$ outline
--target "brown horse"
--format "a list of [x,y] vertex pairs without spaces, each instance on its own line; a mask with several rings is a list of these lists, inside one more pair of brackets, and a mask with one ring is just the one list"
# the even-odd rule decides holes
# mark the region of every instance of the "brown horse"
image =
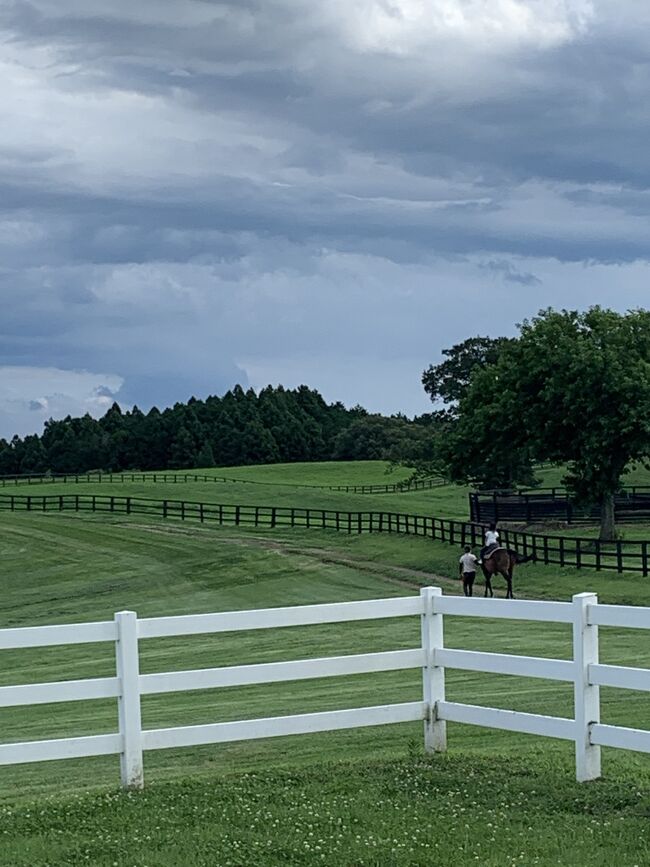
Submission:
[[485,596],[494,597],[491,581],[493,575],[498,574],[503,576],[507,584],[507,589],[506,598],[514,599],[512,583],[514,568],[517,563],[527,562],[531,557],[523,557],[516,552],[503,548],[496,548],[492,553],[482,558],[481,563],[482,569],[485,579]]

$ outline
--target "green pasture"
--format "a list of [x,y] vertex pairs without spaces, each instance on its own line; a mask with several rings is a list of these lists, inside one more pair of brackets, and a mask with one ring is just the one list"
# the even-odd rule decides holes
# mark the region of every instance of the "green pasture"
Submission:
[[523,755],[478,752],[425,759],[414,751],[395,760],[369,755],[362,761],[348,760],[344,746],[338,764],[318,762],[303,768],[266,768],[244,774],[194,777],[178,782],[161,783],[137,794],[93,793],[74,798],[61,796],[0,811],[0,863],[18,867],[91,864],[97,867],[188,867],[315,865],[390,867],[445,865],[492,867],[558,867],[641,867],[650,861],[647,776],[636,766],[620,767],[607,779],[589,787],[572,782],[570,761],[530,746]]
[[[128,608],[146,616],[310,603],[411,594],[424,584],[441,584],[447,592],[459,592],[455,573],[458,550],[426,540],[392,536],[352,536],[316,531],[247,531],[147,519],[62,514],[2,515],[2,626],[110,619],[115,611]],[[416,646],[419,639],[417,618],[141,642],[143,672],[318,656]],[[406,672],[145,698],[143,705],[145,725],[151,727],[417,699],[420,693],[419,672]],[[342,742],[348,756],[389,747],[398,755],[409,739],[421,740],[419,724],[367,732],[297,738],[287,754],[287,741],[154,753],[147,756],[147,777],[153,781],[204,767],[233,770],[280,762],[304,763],[336,755]],[[115,728],[115,702],[105,701],[2,710],[0,720],[5,741],[107,732]],[[446,642],[451,646],[562,657],[570,654],[569,628],[448,618]],[[570,689],[555,683],[449,672],[450,695],[462,700],[564,715],[570,712]],[[114,667],[111,645],[4,652],[1,683],[35,682],[112,674]],[[573,592],[591,588],[609,602],[648,601],[645,583],[637,578],[526,566],[517,575],[516,592],[529,598],[569,598]],[[0,797],[61,787],[60,763],[3,769]],[[115,783],[115,759],[67,762],[66,786],[85,786],[90,762],[96,786]],[[604,637],[609,662],[637,663],[645,639],[630,631]],[[500,743],[507,749],[528,738],[458,727],[450,740],[461,748]],[[643,697],[611,695],[611,710],[617,719],[643,725]]]
[[[130,495],[158,499],[165,498],[236,505],[293,506],[304,508],[358,511],[387,511],[468,520],[470,487],[449,484],[431,489],[383,494],[365,494],[340,491],[319,490],[308,486],[370,485],[393,484],[408,478],[412,473],[407,468],[394,466],[385,461],[331,461],[316,463],[303,463],[200,469],[189,471],[176,471],[179,478],[196,474],[239,480],[226,482],[184,481],[152,482],[150,473],[147,481],[121,480],[88,480],[83,475],[77,483],[72,476],[66,483],[57,481],[32,484],[8,484],[0,490],[0,494],[16,493],[37,495],[71,493]],[[547,466],[536,471],[543,486],[560,485],[566,468]],[[633,524],[620,526],[622,538],[634,539],[650,537],[650,525]],[[650,471],[640,466],[632,468],[625,480],[626,484],[650,484]],[[579,526],[568,529],[572,535],[595,536],[598,528]],[[170,471],[166,474],[169,479],[175,474]]]
[[218,468],[201,471],[210,475],[221,476],[259,483],[303,486],[308,485],[390,485],[405,481],[411,477],[412,471],[406,467],[396,466],[384,461],[342,461],[306,462]]
[[[119,794],[119,761],[114,757],[2,767],[0,773],[0,865],[100,865],[329,864],[646,864],[650,766],[647,756],[604,750],[605,781],[582,787],[573,782],[572,744],[461,725],[449,726],[449,754],[429,759],[422,754],[422,725],[415,724],[146,753],[144,794]],[[408,595],[431,583],[457,594],[457,548],[421,538],[392,535],[355,536],[316,530],[231,528],[137,516],[0,512],[0,627],[111,619],[115,611],[132,608],[141,617]],[[418,618],[141,641],[141,671],[150,672],[365,652],[418,646]],[[420,673],[413,671],[144,697],[143,722],[150,728],[416,700],[421,696]],[[445,638],[447,646],[564,658],[572,654],[569,626],[446,617]],[[572,715],[572,688],[556,682],[448,671],[447,696],[452,700],[565,716]],[[2,742],[116,731],[116,701],[104,700],[0,710]],[[583,590],[593,590],[607,603],[650,604],[647,578],[525,564],[515,574],[515,594],[525,598],[566,599]],[[1,652],[0,685],[111,675],[115,669],[111,644]],[[268,504],[340,508],[380,508],[418,512],[406,505],[448,489],[380,497],[274,487]],[[231,502],[260,503],[261,485],[216,485],[220,495],[205,497],[210,484],[125,485],[133,495],[186,498],[226,502],[224,492],[235,489]],[[650,665],[648,633],[602,629],[602,662],[641,666]],[[602,690],[603,721],[647,728],[648,698],[642,693]],[[42,492],[70,492],[71,486],[47,484]],[[443,505],[424,512],[449,517]],[[107,494],[104,483],[87,486]],[[320,496],[337,505],[319,505]],[[497,596],[505,589],[495,580]]]
[[[563,486],[562,478],[566,473],[566,467],[561,466],[545,466],[536,470],[536,475],[541,481],[543,487]],[[624,476],[622,481],[625,486],[638,485],[642,486],[646,485],[650,486],[650,469],[640,464],[630,466],[628,472]]]
[[[26,485],[0,487],[0,495],[50,495],[76,493],[142,497],[240,505],[281,506],[348,511],[389,511],[412,514],[443,516],[467,521],[469,515],[468,488],[449,485],[426,490],[383,494],[365,494],[305,487],[305,483],[293,482],[269,484],[268,479],[259,478],[259,484],[251,483],[257,478],[255,470],[272,469],[261,467],[240,468],[240,470],[250,470],[248,482],[192,481],[164,482],[120,480],[87,481],[85,476],[75,483],[74,478],[67,482],[57,481]],[[321,475],[319,484],[343,484],[335,469],[348,464],[332,464],[331,476]],[[218,475],[219,471],[198,470],[199,475]],[[362,482],[360,478],[355,484],[373,484],[382,482]],[[326,468],[328,464],[315,465]]]

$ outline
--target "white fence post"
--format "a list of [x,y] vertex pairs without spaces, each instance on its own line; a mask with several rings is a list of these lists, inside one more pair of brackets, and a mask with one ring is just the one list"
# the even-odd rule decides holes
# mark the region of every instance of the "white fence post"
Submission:
[[434,599],[442,595],[441,587],[426,587],[421,589],[420,594],[424,603],[424,610],[421,619],[422,648],[424,652],[423,681],[423,696],[428,709],[427,716],[424,723],[425,752],[446,752],[446,721],[439,719],[437,713],[438,702],[445,701],[445,683],[444,668],[436,665],[435,650],[443,648],[443,614],[434,613]]
[[140,789],[144,784],[142,737],[139,679],[139,663],[137,614],[131,611],[123,611],[115,614],[115,620],[117,628],[116,653],[116,663],[117,675],[120,680],[120,694],[118,698],[119,730],[122,739],[121,766],[121,781],[123,788]]
[[589,665],[599,663],[599,642],[597,625],[589,625],[587,618],[588,606],[597,604],[597,594],[586,592],[572,596],[574,609],[573,628],[573,651],[575,675],[574,685],[576,777],[579,782],[593,780],[601,777],[601,755],[600,746],[593,745],[590,740],[590,724],[600,722],[600,699],[599,686],[591,684],[589,680]]

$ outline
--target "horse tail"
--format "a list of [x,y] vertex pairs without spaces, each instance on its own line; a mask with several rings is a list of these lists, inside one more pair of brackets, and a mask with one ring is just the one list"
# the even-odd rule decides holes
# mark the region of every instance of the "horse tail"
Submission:
[[534,558],[532,554],[525,556],[516,551],[512,550],[508,550],[509,555],[513,558],[516,564],[520,564],[528,562],[533,561]]

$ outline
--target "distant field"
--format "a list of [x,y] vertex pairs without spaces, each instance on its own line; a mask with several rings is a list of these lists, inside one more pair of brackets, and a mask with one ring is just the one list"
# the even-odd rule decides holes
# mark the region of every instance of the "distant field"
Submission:
[[[87,482],[82,475],[80,482],[29,484],[29,494],[69,493],[73,488],[81,493],[116,494],[214,503],[360,511],[389,511],[415,515],[431,515],[459,520],[469,520],[468,496],[470,488],[451,484],[427,490],[384,494],[363,494],[304,487],[308,485],[349,485],[393,484],[407,478],[411,472],[406,468],[392,469],[390,463],[379,461],[284,464],[188,470],[187,475],[227,476],[243,482],[189,482],[118,481]],[[632,539],[650,538],[650,525],[633,524],[620,526],[623,538]],[[556,466],[538,470],[543,486],[559,485],[565,470]],[[626,484],[644,484],[650,481],[650,472],[638,466],[626,478]],[[560,532],[573,535],[592,536],[597,534],[597,527],[579,525]],[[21,484],[19,493],[27,493],[26,487]],[[175,475],[182,477],[186,471],[178,471]],[[7,486],[0,493],[11,493]],[[170,480],[174,473],[168,471],[167,475]],[[541,525],[537,531],[544,532],[545,528]]]
[[[83,475],[78,482],[48,482],[40,484],[20,485],[15,492],[22,494],[48,494],[69,493],[73,488],[81,493],[115,494],[229,504],[246,504],[340,510],[381,510],[413,514],[442,516],[467,520],[469,513],[468,496],[469,488],[451,485],[420,491],[383,494],[367,494],[322,490],[304,485],[377,484],[393,484],[408,477],[409,472],[403,469],[400,474],[386,474],[391,467],[387,462],[335,462],[257,466],[221,469],[202,469],[187,471],[188,476],[205,475],[241,478],[242,482],[165,482],[119,480],[87,481]],[[0,494],[13,492],[11,486],[0,489]],[[167,472],[169,480],[175,474]],[[186,474],[178,471],[179,478]]]
[[412,475],[412,471],[405,467],[396,467],[385,461],[331,461],[327,462],[313,462],[218,468],[198,471],[214,475],[251,481],[293,485],[392,485],[406,480]]
[[[562,479],[566,472],[566,468],[562,466],[557,467],[546,467],[536,470],[536,476],[540,478],[543,486],[548,487],[559,486],[563,485]],[[632,485],[650,485],[650,470],[641,465],[634,465],[623,478],[623,483],[625,486]]]

